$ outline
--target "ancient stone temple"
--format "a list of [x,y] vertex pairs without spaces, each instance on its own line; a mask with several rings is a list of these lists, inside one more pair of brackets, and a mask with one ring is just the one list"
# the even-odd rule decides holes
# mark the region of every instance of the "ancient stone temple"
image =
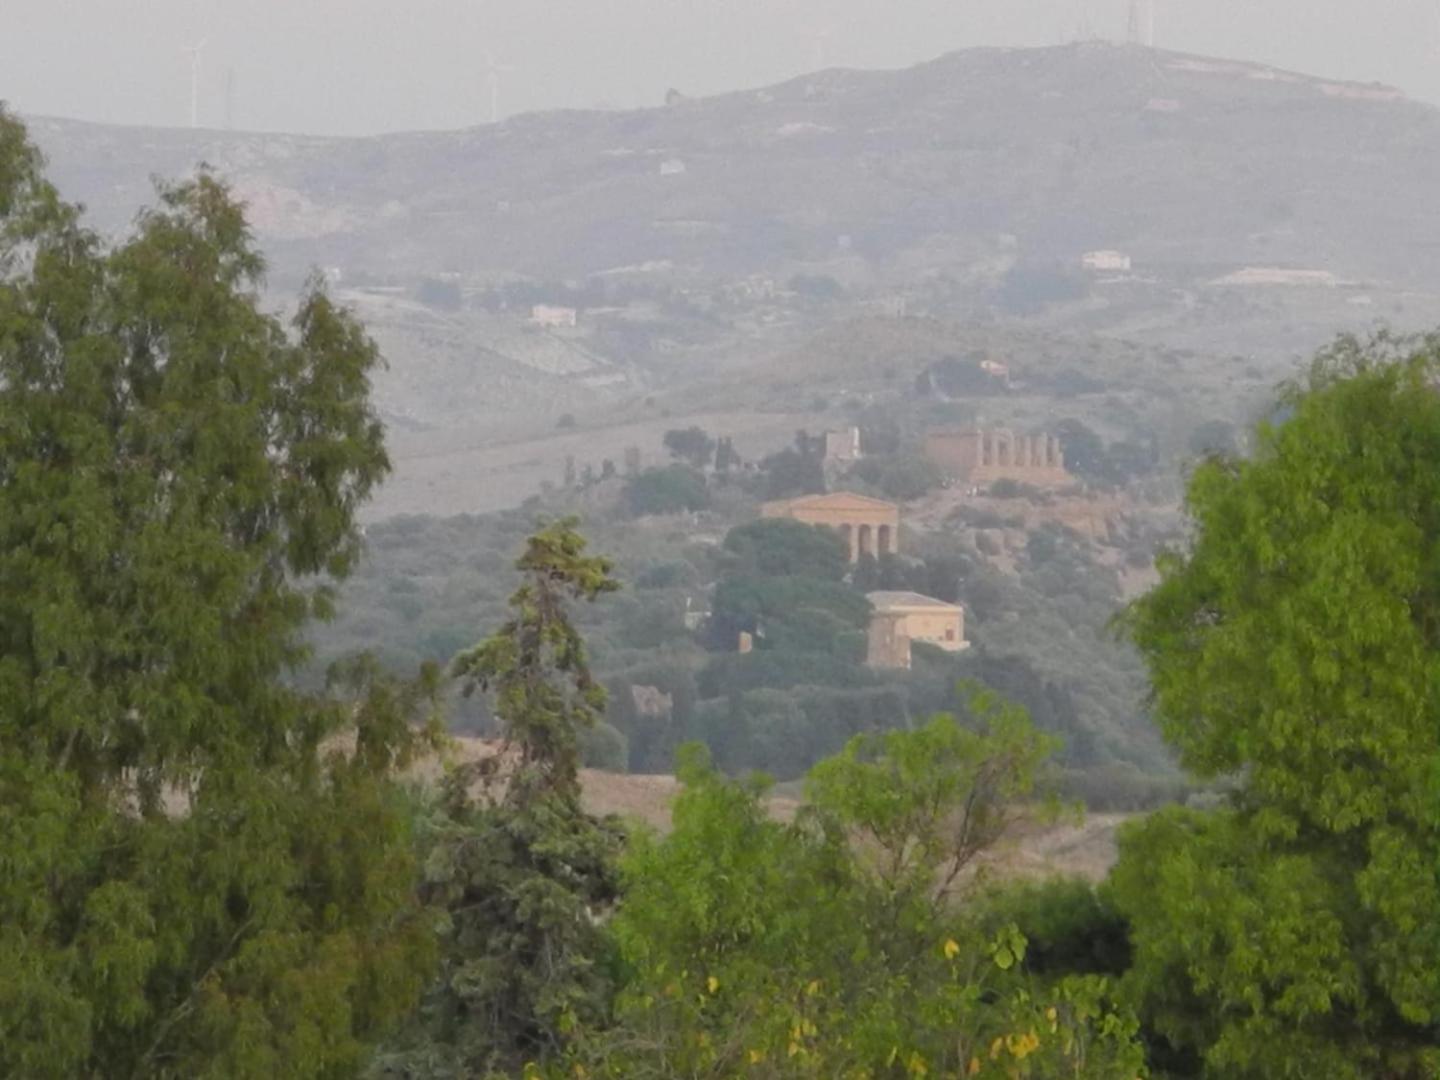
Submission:
[[895,504],[849,492],[836,492],[763,503],[760,509],[761,516],[767,518],[784,517],[810,524],[837,528],[848,544],[850,561],[855,562],[862,555],[899,554],[899,510]]
[[1039,487],[1061,487],[1073,483],[1074,479],[1065,469],[1063,449],[1057,437],[1041,434],[1035,435],[1017,434],[1007,429],[930,432],[925,438],[924,455],[948,474],[970,486],[984,487],[1000,479],[1009,479]]

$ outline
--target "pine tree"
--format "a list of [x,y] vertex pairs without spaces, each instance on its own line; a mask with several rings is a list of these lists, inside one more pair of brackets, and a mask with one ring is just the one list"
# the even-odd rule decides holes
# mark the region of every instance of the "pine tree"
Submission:
[[605,558],[589,556],[572,520],[562,520],[532,535],[517,565],[525,580],[510,600],[511,619],[495,633],[455,659],[453,670],[468,692],[487,692],[502,735],[499,752],[454,770],[431,828],[423,890],[427,901],[447,913],[440,979],[427,997],[422,1021],[382,1063],[390,1074],[441,1077],[518,1069],[528,1060],[558,1053],[570,1033],[599,1023],[607,1008],[610,982],[597,963],[602,944],[598,920],[618,897],[617,862],[622,837],[617,823],[595,819],[582,808],[577,734],[603,717],[606,691],[591,676],[584,643],[567,614],[570,601],[594,601],[617,587]]

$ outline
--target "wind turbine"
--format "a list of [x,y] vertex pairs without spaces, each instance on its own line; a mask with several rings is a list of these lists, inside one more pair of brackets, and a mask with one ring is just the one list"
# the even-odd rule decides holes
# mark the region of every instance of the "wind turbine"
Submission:
[[198,128],[199,100],[199,90],[201,67],[201,55],[208,39],[201,39],[197,44],[189,46],[182,45],[181,51],[190,55],[191,66],[190,128]]
[[236,85],[236,73],[234,67],[227,67],[225,71],[224,90],[224,121],[226,130],[233,130],[234,124],[234,112]]
[[488,50],[485,54],[486,60],[486,75],[488,84],[490,100],[490,123],[498,123],[500,119],[499,102],[500,80],[501,75],[516,70],[512,65],[497,65],[493,55]]

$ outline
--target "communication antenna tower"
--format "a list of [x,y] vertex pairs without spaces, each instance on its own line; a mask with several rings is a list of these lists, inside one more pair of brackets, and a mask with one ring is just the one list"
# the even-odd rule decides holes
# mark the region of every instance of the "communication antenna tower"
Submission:
[[498,123],[500,119],[500,83],[502,74],[515,71],[514,66],[497,64],[493,55],[488,50],[485,54],[486,60],[486,72],[490,101],[490,123]]
[[1153,48],[1155,44],[1155,0],[1130,0],[1128,14],[1128,39],[1131,44],[1141,44]]
[[818,28],[812,34],[812,71],[824,70],[826,66],[826,47],[828,39],[832,36],[834,30],[827,28]]

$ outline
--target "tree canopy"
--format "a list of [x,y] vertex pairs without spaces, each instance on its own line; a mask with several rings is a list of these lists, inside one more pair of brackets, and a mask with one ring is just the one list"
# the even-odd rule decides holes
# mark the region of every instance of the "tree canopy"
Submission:
[[710,498],[704,475],[685,465],[677,464],[666,467],[648,469],[630,478],[624,488],[624,499],[631,514],[635,517],[703,510],[710,504]]
[[1161,559],[1162,583],[1132,607],[1124,623],[1150,665],[1157,719],[1186,766],[1205,777],[1235,777],[1234,806],[1214,814],[1170,811],[1127,831],[1113,885],[1115,900],[1131,921],[1137,963],[1130,977],[1149,1022],[1178,1052],[1225,1076],[1420,1077],[1440,1068],[1440,957],[1436,772],[1440,681],[1440,339],[1404,343],[1383,338],[1368,344],[1346,339],[1317,359],[1307,378],[1286,389],[1284,421],[1260,426],[1251,460],[1211,458],[1196,468],[1187,499],[1198,530],[1192,551]]
[[311,281],[289,326],[260,309],[261,262],[239,207],[209,174],[166,188],[120,244],[108,248],[43,177],[40,158],[17,121],[0,111],[0,590],[0,1016],[0,1074],[20,1076],[126,1075],[335,1076],[359,1068],[372,1041],[413,1004],[433,952],[414,897],[407,819],[388,774],[416,749],[409,718],[427,707],[431,688],[383,685],[361,664],[346,674],[361,703],[305,697],[288,686],[306,619],[329,611],[328,581],[344,576],[360,549],[353,511],[389,469],[368,386],[380,356],[358,324]]
[[697,425],[682,429],[674,429],[664,432],[663,444],[672,456],[698,470],[703,470],[709,467],[715,459],[717,447],[716,441]]
[[1026,941],[1012,923],[984,928],[946,900],[947,889],[1014,811],[1013,797],[1029,791],[1049,744],[1031,730],[1022,712],[983,695],[970,700],[977,731],[939,715],[915,731],[855,739],[841,755],[816,767],[808,783],[808,804],[794,823],[777,822],[766,809],[764,777],[730,782],[714,772],[698,746],[683,751],[673,831],[663,838],[638,838],[623,861],[626,898],[612,930],[627,978],[616,1002],[616,1026],[579,1046],[578,1063],[593,1075],[624,1077],[734,1076],[801,1077],[829,1076],[1134,1077],[1142,1057],[1133,1022],[1098,975],[1037,982],[1022,970]]
[[733,528],[726,534],[723,544],[725,551],[733,556],[736,571],[742,575],[770,577],[803,576],[838,581],[847,573],[849,554],[844,540],[837,530],[824,526],[811,525],[788,518],[762,518]]

